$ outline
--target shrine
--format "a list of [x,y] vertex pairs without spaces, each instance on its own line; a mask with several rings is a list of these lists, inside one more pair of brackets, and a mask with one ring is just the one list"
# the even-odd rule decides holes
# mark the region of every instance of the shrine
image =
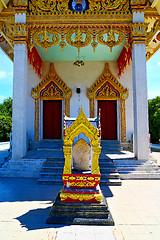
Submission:
[[[85,126],[83,126],[82,137],[74,142],[73,137],[66,139],[65,133],[70,130],[74,138],[78,138],[79,129],[71,131],[71,122],[74,126],[82,105],[85,117],[90,122],[97,119],[100,113],[101,118],[100,140],[104,143],[117,141],[123,149],[133,143],[133,150],[135,158],[140,161],[149,159],[148,105],[147,100],[146,60],[150,59],[160,46],[160,2],[156,0],[54,0],[47,1],[37,0],[0,0],[0,47],[14,63],[13,92],[12,158],[0,172],[0,176],[18,176],[38,178],[44,162],[50,157],[55,157],[60,164],[64,165],[63,180],[72,178],[70,170],[73,164],[72,160],[68,160],[71,150],[74,157],[74,164],[78,172],[80,168],[86,171],[92,171],[93,175],[99,174],[96,159],[91,169],[91,149],[96,148],[94,140],[90,141],[85,138],[96,137],[97,126],[83,133]],[[51,151],[53,141],[58,151],[54,150],[41,155],[34,150],[43,144],[43,150],[50,146]],[[62,155],[63,139],[64,141],[64,152],[65,162],[57,156]],[[65,129],[65,122],[69,126]],[[32,155],[28,150],[33,150]],[[68,167],[68,161],[72,163]],[[97,147],[97,155],[99,150]]]

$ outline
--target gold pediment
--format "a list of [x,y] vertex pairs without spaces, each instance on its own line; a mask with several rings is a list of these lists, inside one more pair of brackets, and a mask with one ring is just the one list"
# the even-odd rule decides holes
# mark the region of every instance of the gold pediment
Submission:
[[32,88],[31,96],[35,99],[37,99],[39,98],[43,100],[50,99],[70,99],[72,95],[72,91],[68,87],[62,80],[58,75],[55,70],[54,65],[52,62],[50,65],[50,69],[48,75],[38,84],[36,88]]
[[[93,99],[99,99],[99,97],[102,99],[106,100],[109,99],[118,99],[120,98],[124,100],[128,98],[129,94],[128,93],[128,89],[123,87],[121,83],[117,80],[111,72],[109,68],[108,62],[107,64],[106,62],[104,71],[103,73],[98,79],[91,87],[90,89],[87,89],[87,96],[90,100]],[[97,95],[100,90],[101,94],[102,95]],[[113,92],[117,92],[116,96]]]

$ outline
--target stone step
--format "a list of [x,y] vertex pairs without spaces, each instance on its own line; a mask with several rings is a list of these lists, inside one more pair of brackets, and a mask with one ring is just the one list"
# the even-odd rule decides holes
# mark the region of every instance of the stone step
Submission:
[[40,151],[50,151],[57,152],[58,150],[58,154],[59,153],[63,152],[63,149],[55,147],[51,148],[52,147],[45,148],[47,147],[38,147],[37,150]]
[[117,168],[101,167],[100,166],[100,171],[102,175],[104,172],[111,172],[109,173],[117,172]]
[[120,173],[120,178],[123,179],[141,179],[145,180],[150,179],[154,180],[156,179],[160,179],[160,173],[152,172],[154,173],[150,172],[151,173],[147,172],[141,172],[135,171],[137,172],[133,172],[126,174]]
[[101,174],[101,178],[102,180],[105,179],[115,179],[119,178],[119,173],[111,173],[107,174]]
[[46,149],[51,148],[62,148],[63,146],[63,141],[60,139],[56,139],[52,140],[43,140],[39,142],[33,141],[30,143],[30,147],[31,151],[32,149],[43,148],[48,148]]
[[110,145],[108,144],[115,145],[120,145],[120,142],[117,140],[101,140],[101,145],[100,143],[101,146],[106,145]]
[[118,186],[122,185],[122,183],[121,179],[107,179],[109,180],[105,179],[101,179],[100,184],[100,185],[105,186],[105,185],[110,186]]
[[62,168],[58,168],[58,169],[53,166],[54,167],[44,167],[42,168],[42,172],[55,172],[55,171],[60,174],[64,173],[63,172],[63,166]]
[[105,198],[103,196],[102,201],[102,202],[98,204],[96,203],[86,203],[76,202],[78,203],[70,202],[72,203],[61,202],[60,200],[59,193],[52,207],[46,222],[48,224],[76,224],[81,225],[85,224],[94,225],[114,225],[114,222],[112,217],[109,211],[107,203]]

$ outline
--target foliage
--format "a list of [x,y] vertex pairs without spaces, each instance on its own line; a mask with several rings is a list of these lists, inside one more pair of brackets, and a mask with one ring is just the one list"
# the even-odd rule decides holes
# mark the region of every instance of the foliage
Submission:
[[10,132],[12,131],[12,98],[7,98],[7,100],[6,98],[2,104],[0,104],[0,141],[8,141],[9,139]]
[[157,97],[153,99],[148,101],[149,117],[149,129],[151,136],[151,142],[154,143],[158,143],[158,142],[160,138],[160,96],[157,96]]

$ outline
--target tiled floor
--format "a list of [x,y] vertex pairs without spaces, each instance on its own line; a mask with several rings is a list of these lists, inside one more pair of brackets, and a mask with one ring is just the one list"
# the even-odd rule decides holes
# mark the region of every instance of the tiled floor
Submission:
[[56,196],[62,186],[44,185],[39,185],[35,179],[9,178],[0,178],[0,191],[1,195],[0,202],[0,240],[29,240],[49,240],[53,239],[60,240],[68,240],[91,239],[95,240],[99,239],[103,240],[104,239],[113,240],[115,239],[113,235],[112,227],[94,226],[62,226],[48,225],[45,223],[51,207]]
[[[122,187],[110,187],[113,197],[108,199],[108,203],[114,219],[116,224],[115,227],[115,232],[121,232],[125,240],[156,240],[160,239],[160,180],[137,180],[133,181],[129,180],[122,182]],[[117,237],[118,240],[121,239]]]
[[[122,180],[122,186],[102,187],[104,195],[107,199],[108,204],[115,222],[115,227],[101,226],[65,226],[47,225],[45,222],[46,220],[53,202],[62,186],[44,185],[38,185],[36,179],[8,178],[0,178],[0,240],[69,240],[90,240],[88,239],[97,240],[160,240],[160,180]],[[153,153],[152,156],[160,162],[160,153]],[[3,150],[4,146],[1,147],[0,150]]]
[[0,240],[48,240],[81,240],[89,239],[96,240],[144,240],[156,240],[160,239],[160,181],[156,180],[151,181],[147,180],[141,181],[137,180],[133,181],[123,181],[122,186],[102,187],[104,195],[107,199],[112,215],[115,221],[115,227],[101,226],[69,226],[47,225],[45,222],[55,198],[58,192],[62,186],[44,185],[38,185],[35,179],[9,178],[0,178]]

